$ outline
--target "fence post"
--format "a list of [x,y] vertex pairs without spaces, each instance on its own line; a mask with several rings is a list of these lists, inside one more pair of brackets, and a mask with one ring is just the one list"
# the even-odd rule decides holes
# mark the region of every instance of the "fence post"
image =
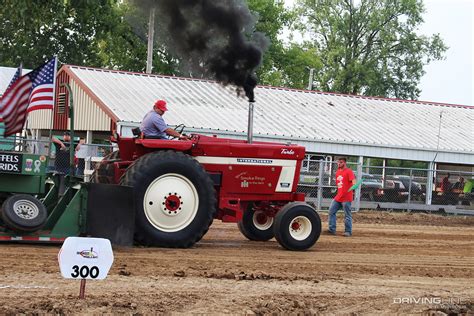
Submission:
[[[360,210],[361,193],[361,189],[362,185],[361,185],[356,189],[356,193],[355,198],[356,199],[355,204],[355,210],[356,212]],[[359,160],[357,166],[357,171],[356,178],[358,182],[361,178],[362,180],[362,170],[363,160],[363,156],[359,156]]]
[[323,184],[324,166],[324,162],[325,161],[321,160],[319,162],[319,175],[318,182],[317,201],[317,209],[318,211],[321,210],[322,205],[323,191],[322,193]]
[[409,185],[408,192],[408,201],[407,199],[408,207],[408,211],[410,211],[411,195],[412,187],[412,183],[413,169],[410,169]]
[[434,161],[430,162],[429,167],[427,178],[426,189],[426,205],[431,205],[432,203],[433,182],[434,172]]

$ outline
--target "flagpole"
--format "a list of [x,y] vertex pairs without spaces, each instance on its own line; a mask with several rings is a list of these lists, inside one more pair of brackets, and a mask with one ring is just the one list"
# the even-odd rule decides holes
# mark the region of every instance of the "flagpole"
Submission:
[[[22,151],[26,149],[27,147],[28,131],[27,133],[28,123],[28,117],[27,115],[24,127],[22,131],[22,135],[20,137],[20,141],[24,142],[23,143],[21,146],[21,149]],[[19,68],[19,77],[22,77],[22,63],[21,61]],[[25,136],[24,140],[23,138],[23,133]],[[15,135],[16,137],[16,134]]]
[[[21,134],[22,134],[20,139],[24,137],[23,136],[24,134],[25,139],[23,139],[23,142],[26,144],[23,144],[23,147],[26,148],[28,137],[28,130],[29,116],[26,116],[26,118],[24,126]],[[20,63],[19,70],[19,77],[23,76],[22,75],[22,63]],[[32,133],[31,133],[32,135],[34,134]]]
[[57,70],[58,58],[56,54],[55,57],[55,62],[53,80],[53,90],[54,88],[53,95],[53,107],[51,115],[50,125],[49,138],[49,145],[48,156],[49,158],[51,154],[52,140],[52,132],[54,124],[54,117],[56,101],[56,78]]
[[[19,78],[23,77],[22,76],[22,62],[20,62],[19,71]],[[20,144],[20,147],[19,149],[22,151],[24,150],[24,147],[26,147],[26,144]],[[16,144],[16,139],[17,135],[16,133],[14,137],[15,138],[15,142]],[[22,142],[22,136],[20,136],[20,143]],[[27,120],[25,126],[27,126],[27,122],[28,122]],[[27,136],[27,131],[26,134]]]

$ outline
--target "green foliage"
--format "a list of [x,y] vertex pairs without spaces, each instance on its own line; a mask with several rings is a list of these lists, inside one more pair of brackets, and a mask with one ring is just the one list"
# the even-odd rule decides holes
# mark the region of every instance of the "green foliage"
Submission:
[[264,33],[270,41],[270,45],[264,56],[262,66],[256,71],[260,84],[276,86],[284,86],[294,88],[307,88],[309,68],[320,68],[320,61],[313,47],[308,45],[302,45],[295,43],[285,44],[283,38],[289,36],[289,32],[283,33],[286,28],[288,31],[298,18],[295,11],[288,10],[284,5],[284,1],[266,0],[247,0],[249,8],[257,18],[256,31]]
[[404,160],[387,160],[387,166],[390,167],[410,168],[413,168],[424,169],[428,168],[428,163],[426,162],[420,162]]
[[[412,168],[415,168],[424,169],[428,168],[428,163],[424,162],[413,161],[407,160],[403,160],[387,159],[386,162],[386,167]],[[369,165],[369,160],[370,158],[370,166],[375,167],[382,167],[383,165],[383,159],[381,158],[371,158],[365,157],[364,160],[364,166],[365,166]]]
[[[441,59],[447,48],[437,34],[429,37],[416,35],[415,31],[422,21],[423,6],[421,0],[363,0],[355,7],[350,0],[298,0],[295,10],[287,10],[282,0],[247,0],[249,7],[257,18],[256,31],[263,32],[270,41],[270,45],[257,72],[260,84],[298,88],[306,88],[308,84],[309,67],[315,69],[315,88],[324,91],[415,99],[420,92],[417,86],[423,73],[423,66],[433,59]],[[41,1],[21,0],[2,0],[0,14],[0,65],[16,67],[22,62],[25,68],[33,68],[57,53],[61,63],[100,67],[141,72],[145,71],[147,50],[146,39],[148,17],[147,12],[139,11],[131,0],[45,0]],[[172,56],[159,35],[167,36],[161,32],[157,21],[153,66],[153,72],[171,75],[190,75],[179,73],[180,60]],[[282,38],[289,36],[283,30],[290,28],[305,35],[309,40],[301,44],[293,42],[285,43]]]
[[116,27],[120,22],[116,1],[64,1],[46,0],[42,1],[14,0],[4,0],[1,5],[0,18],[0,35],[2,39],[0,47],[0,61],[2,65],[17,66],[22,61],[25,68],[32,68],[56,54],[57,54],[61,62],[81,65],[98,66],[103,65],[98,53],[100,41],[117,31]]
[[283,1],[265,0],[247,0],[250,11],[257,17],[257,22],[255,31],[263,33],[270,40],[270,45],[264,56],[262,64],[257,71],[257,75],[259,79],[260,84],[279,86],[286,84],[286,76],[285,72],[286,64],[284,61],[286,56],[286,50],[280,37],[283,29],[289,26],[294,17],[289,11],[285,9]]
[[309,78],[309,68],[318,69],[322,67],[321,61],[313,47],[309,45],[299,45],[294,43],[289,45],[281,59],[282,69],[284,70],[285,78],[284,85],[290,87],[294,88],[307,89]]
[[[22,62],[24,68],[34,68],[52,56],[57,55],[61,63],[135,71],[144,71],[146,64],[146,41],[135,33],[130,23],[124,18],[128,12],[134,10],[126,2],[115,0],[47,0],[41,1],[19,0],[3,0],[1,4],[0,23],[3,27],[0,30],[0,65],[16,67]],[[171,57],[156,50],[156,57],[154,61],[155,72],[172,74],[175,62]]]
[[350,0],[299,0],[296,10],[301,22],[296,25],[296,29],[306,33],[312,39],[305,44],[314,49],[321,63],[316,72],[315,78],[317,89],[345,93],[415,99],[421,94],[418,86],[420,79],[424,73],[423,66],[435,59],[441,59],[447,48],[437,33],[430,37],[416,35],[415,30],[423,22],[422,15],[424,8],[421,0],[362,0],[357,6]]
[[[129,69],[136,71],[145,72],[146,68],[148,32],[149,11],[145,11],[136,4],[137,1],[127,0],[121,5],[122,15],[129,31],[127,36],[133,39],[136,48],[135,55],[127,56],[127,58],[132,58],[136,60],[137,66],[135,69]],[[171,55],[168,50],[161,37],[163,34],[163,26],[161,25],[159,16],[155,14],[155,33],[153,50],[152,73],[155,73],[167,75],[183,75],[179,69],[179,60]],[[119,42],[119,47],[121,47]]]

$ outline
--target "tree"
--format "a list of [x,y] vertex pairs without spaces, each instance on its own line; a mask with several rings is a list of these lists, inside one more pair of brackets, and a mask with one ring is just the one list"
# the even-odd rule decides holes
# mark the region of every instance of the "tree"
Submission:
[[276,86],[285,85],[287,81],[285,73],[286,63],[286,49],[280,37],[284,28],[289,26],[294,18],[293,13],[286,9],[283,1],[267,0],[248,0],[247,3],[251,12],[255,15],[257,22],[255,27],[255,31],[263,33],[269,40],[270,44],[267,51],[265,52],[261,66],[257,70],[257,75],[260,84],[272,85]]
[[119,1],[115,0],[87,1],[67,1],[49,0],[39,1],[17,0],[4,0],[1,5],[0,18],[0,64],[14,67],[22,63],[25,68],[32,68],[37,66],[48,59],[53,55],[57,55],[62,63],[100,67],[104,66],[114,68],[130,70],[139,70],[144,67],[145,61],[141,57],[142,51],[146,52],[146,47],[133,33],[129,25],[122,19],[123,9]]
[[[0,31],[0,65],[15,67],[22,63],[25,68],[34,68],[54,55],[58,55],[61,63],[143,72],[146,66],[148,19],[149,11],[139,6],[137,1],[100,0],[96,1],[46,0],[41,2],[25,0],[4,0],[1,5],[0,22],[3,27]],[[302,51],[297,45],[285,46],[281,38],[283,29],[289,26],[295,18],[294,14],[284,7],[283,1],[267,0],[248,0],[248,6],[257,19],[255,31],[264,33],[270,41],[270,46],[266,52],[262,64],[257,70],[259,83],[280,86],[297,86],[307,80],[305,66],[314,65],[311,52]],[[155,39],[153,65],[153,73],[187,76],[191,73],[183,73],[180,68],[181,60],[171,54],[162,37],[167,37],[163,32],[164,28],[157,19],[155,27]]]
[[[131,32],[127,35],[133,38],[140,49],[136,53],[140,56],[129,56],[119,55],[125,58],[134,58],[141,61],[141,68],[132,70],[136,71],[145,72],[147,59],[148,26],[150,9],[150,5],[147,1],[131,0],[127,0],[123,2],[121,7],[123,16],[130,31]],[[161,38],[163,27],[159,18],[155,15],[155,33],[153,50],[152,73],[155,73],[167,75],[183,75],[179,68],[179,59],[171,55],[168,49]]]
[[302,49],[306,51],[312,49],[316,52],[314,58],[320,61],[319,67],[316,68],[315,79],[316,86],[318,90],[355,94],[390,97],[405,99],[416,99],[420,93],[418,86],[420,79],[424,73],[423,67],[432,60],[441,60],[447,48],[438,34],[428,37],[416,34],[417,27],[423,22],[422,15],[425,9],[421,0],[362,0],[355,6],[353,0],[298,0],[296,10],[302,22],[296,25],[296,29],[306,34],[311,40],[306,42]]

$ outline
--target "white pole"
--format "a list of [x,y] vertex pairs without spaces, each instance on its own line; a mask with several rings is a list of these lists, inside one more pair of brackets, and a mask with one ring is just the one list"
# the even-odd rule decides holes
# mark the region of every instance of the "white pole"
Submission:
[[249,144],[252,143],[253,139],[253,126],[254,108],[254,102],[249,102],[248,122],[248,135],[247,141]]
[[313,90],[313,82],[314,72],[314,68],[310,68],[309,71],[310,69],[309,80],[307,90]]
[[147,58],[146,73],[151,73],[152,71],[153,50],[154,31],[155,13],[155,8],[153,8],[150,12],[148,27],[148,45]]

